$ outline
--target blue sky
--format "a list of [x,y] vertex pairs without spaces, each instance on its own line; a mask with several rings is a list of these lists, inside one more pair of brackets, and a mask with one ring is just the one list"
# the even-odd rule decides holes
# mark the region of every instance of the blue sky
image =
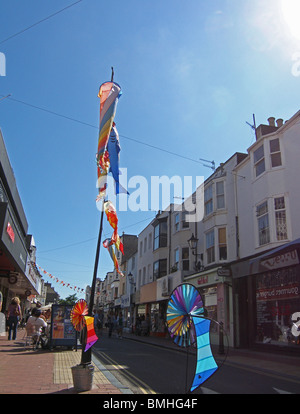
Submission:
[[[37,264],[61,280],[76,286],[91,284],[100,216],[95,204],[97,194],[95,156],[97,149],[99,114],[98,90],[101,83],[110,79],[112,65],[115,72],[115,80],[122,88],[123,93],[117,108],[116,121],[122,147],[120,166],[127,169],[127,177],[144,176],[150,184],[151,176],[209,176],[213,171],[202,165],[199,159],[214,160],[217,166],[237,151],[245,152],[254,141],[254,133],[245,121],[251,123],[254,112],[257,124],[266,123],[269,117],[288,119],[299,109],[300,76],[293,69],[300,59],[300,35],[298,27],[300,8],[295,6],[295,0],[188,0],[184,2],[177,0],[117,0],[112,3],[98,0],[84,0],[25,32],[6,41],[8,37],[73,3],[75,1],[0,0],[0,52],[6,56],[6,76],[0,76],[0,98],[10,93],[12,99],[0,100],[0,124],[29,226],[37,244]],[[156,215],[150,211],[119,212],[119,233],[138,234]],[[113,267],[107,252],[101,247],[98,277],[103,278]],[[64,297],[75,292],[53,283],[59,294]],[[16,100],[62,115],[58,116],[20,103]],[[113,233],[105,219],[104,237]],[[161,149],[151,148],[145,143]],[[176,156],[166,150],[183,156]]]

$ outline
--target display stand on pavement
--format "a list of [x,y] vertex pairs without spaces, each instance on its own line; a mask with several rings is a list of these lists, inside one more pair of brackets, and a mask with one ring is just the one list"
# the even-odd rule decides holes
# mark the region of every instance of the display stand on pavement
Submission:
[[72,309],[72,305],[59,305],[53,304],[52,307],[51,317],[50,336],[50,349],[58,346],[62,346],[70,348],[77,348],[77,335],[75,330],[71,322],[70,317],[70,313]]

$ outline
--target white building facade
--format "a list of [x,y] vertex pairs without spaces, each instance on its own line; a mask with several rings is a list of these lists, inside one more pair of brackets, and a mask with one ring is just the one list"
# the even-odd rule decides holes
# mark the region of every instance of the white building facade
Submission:
[[295,331],[300,309],[300,281],[299,252],[300,224],[299,220],[300,202],[299,160],[300,150],[300,111],[284,124],[280,118],[275,126],[275,118],[269,118],[269,125],[260,125],[256,131],[256,141],[248,150],[248,155],[235,169],[237,200],[237,212],[240,242],[238,252],[239,260],[231,265],[233,277],[236,325],[235,346],[275,346],[286,351],[292,351],[299,347],[299,334]]

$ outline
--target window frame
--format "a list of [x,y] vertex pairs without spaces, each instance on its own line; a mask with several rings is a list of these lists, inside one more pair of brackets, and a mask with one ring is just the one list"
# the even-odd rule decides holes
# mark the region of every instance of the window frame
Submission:
[[[265,200],[256,206],[257,229],[258,231],[258,243],[259,247],[263,246],[270,243],[271,238],[270,235],[270,224],[269,215],[268,200]],[[267,223],[267,227],[263,224]],[[262,222],[263,226],[260,225]]]
[[[259,177],[262,174],[266,171],[265,156],[264,143],[257,148],[257,149],[253,151],[253,160],[254,164],[255,178]],[[263,165],[263,170],[258,172],[258,170],[261,165]],[[257,158],[258,151],[262,149],[262,154],[259,154]]]
[[[216,181],[216,209],[219,210],[221,209],[225,209],[225,181],[223,180],[221,181]],[[222,193],[218,193],[218,188],[221,183],[222,185]],[[223,200],[223,205],[220,206],[219,204],[219,200]]]
[[[226,226],[224,227],[218,227],[218,248],[219,260],[222,261],[226,261],[228,256],[227,243],[227,230]],[[222,239],[225,236],[225,242],[220,240],[221,239],[220,235],[220,231],[224,230],[226,235],[222,235]],[[225,249],[223,254],[221,254],[221,249]],[[225,257],[222,257],[223,256]]]
[[[275,233],[276,241],[281,241],[288,240],[288,228],[287,223],[286,204],[286,200],[284,196],[275,196],[273,200],[274,200],[274,207],[275,227]],[[278,206],[276,209],[276,201],[282,199],[283,199],[283,205],[282,207]],[[278,220],[284,221],[283,226],[285,227],[285,232],[280,231],[279,227],[283,225],[278,222],[280,221]],[[284,236],[280,237],[278,237],[280,232],[284,234]],[[280,213],[284,215],[284,217],[279,217]]]
[[213,198],[213,183],[210,183],[204,190],[204,212],[205,216],[207,216],[213,213],[214,209]]
[[[281,151],[280,142],[279,138],[269,139],[270,160],[270,167],[273,168],[281,167],[282,166],[282,162]],[[279,154],[280,163],[276,165],[273,165],[273,159],[277,159],[275,158],[277,155],[277,158]],[[273,145],[276,141],[278,144],[278,148],[273,148],[272,150],[272,143]]]
[[[214,228],[206,233],[205,234],[206,253],[206,258],[207,264],[214,263],[215,261],[215,235]],[[212,242],[214,243],[210,244],[208,243],[209,239],[208,240],[209,236],[212,236]]]
[[190,251],[189,247],[183,247],[181,248],[181,252],[182,270],[185,271],[189,271],[190,269]]
[[[167,269],[167,259],[159,259],[153,263],[153,279],[154,281],[158,279],[167,275],[168,274]],[[156,269],[157,266],[157,271]]]

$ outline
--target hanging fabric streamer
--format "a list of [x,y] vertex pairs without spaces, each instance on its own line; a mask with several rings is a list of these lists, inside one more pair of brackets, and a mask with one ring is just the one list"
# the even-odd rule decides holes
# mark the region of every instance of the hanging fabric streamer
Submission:
[[106,201],[104,204],[104,210],[106,214],[108,220],[111,226],[114,230],[113,234],[111,238],[111,244],[115,244],[118,250],[122,252],[122,254],[124,254],[124,250],[123,245],[118,234],[118,219],[116,210],[114,206],[111,201]]
[[121,149],[120,145],[119,136],[117,129],[115,125],[115,121],[113,124],[110,135],[107,145],[107,148],[109,156],[110,167],[109,171],[111,172],[115,182],[115,191],[116,195],[120,193],[122,193],[129,194],[127,190],[120,184],[119,179],[120,172],[119,167],[119,154]]
[[86,316],[84,317],[87,330],[87,337],[85,350],[84,350],[85,352],[92,346],[97,342],[98,338],[95,332],[94,327],[94,317]]
[[107,146],[113,123],[116,111],[118,100],[121,94],[121,89],[119,85],[111,81],[103,83],[100,87],[98,95],[100,99],[100,120],[98,144],[97,159],[97,173],[98,177],[97,182],[97,188],[99,189],[98,200],[104,197],[106,193],[107,183],[107,175],[110,167],[109,154],[107,150]]
[[111,241],[111,239],[107,239],[103,242],[103,246],[108,249],[109,252],[114,264],[116,270],[119,275],[124,276],[124,274],[120,271],[119,266],[113,245],[113,244]]

